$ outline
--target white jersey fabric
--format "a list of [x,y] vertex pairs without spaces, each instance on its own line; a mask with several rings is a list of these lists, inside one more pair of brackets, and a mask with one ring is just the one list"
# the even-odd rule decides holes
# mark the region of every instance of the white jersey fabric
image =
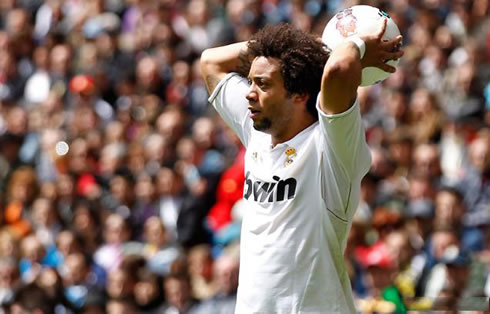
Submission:
[[255,130],[248,109],[248,102],[245,97],[249,87],[247,80],[235,73],[229,73],[216,87],[209,99],[220,115],[239,137],[246,148],[244,198],[247,202],[242,224],[240,248],[240,272],[236,314],[355,313],[351,287],[344,263],[343,254],[353,215],[358,205],[360,194],[360,181],[369,169],[371,160],[362,125],[358,102],[345,112],[334,115],[326,115],[319,109],[319,121],[310,126],[288,141],[272,147],[270,135]]

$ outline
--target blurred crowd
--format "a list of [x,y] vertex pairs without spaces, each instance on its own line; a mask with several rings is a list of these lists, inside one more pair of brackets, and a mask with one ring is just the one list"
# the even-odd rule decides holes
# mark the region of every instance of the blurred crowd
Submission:
[[404,38],[404,54],[396,73],[380,84],[359,89],[359,98],[368,141],[372,150],[373,166],[362,182],[360,203],[344,255],[360,313],[439,309],[487,310],[490,293],[490,83],[490,25],[488,0],[395,0],[391,1],[287,0],[1,0],[0,5],[0,299],[1,311],[15,313],[148,313],[233,314],[238,281],[240,221],[243,213],[243,146],[207,103],[208,95],[199,72],[199,56],[205,48],[246,40],[265,24],[288,22],[303,30],[320,36],[327,21],[339,10],[355,4],[369,4],[385,10],[395,20]]

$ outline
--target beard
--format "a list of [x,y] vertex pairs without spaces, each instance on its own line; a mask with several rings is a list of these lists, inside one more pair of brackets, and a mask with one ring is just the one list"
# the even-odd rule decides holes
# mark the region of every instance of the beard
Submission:
[[271,125],[272,124],[270,119],[266,118],[264,118],[264,119],[256,121],[253,121],[253,127],[258,131],[265,131],[269,129],[270,129]]

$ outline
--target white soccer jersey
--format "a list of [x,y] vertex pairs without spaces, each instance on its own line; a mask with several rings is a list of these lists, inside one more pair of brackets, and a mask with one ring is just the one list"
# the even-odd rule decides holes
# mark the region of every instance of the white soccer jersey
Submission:
[[220,82],[209,99],[224,120],[237,134],[247,149],[245,160],[245,177],[244,198],[248,204],[243,217],[240,247],[240,271],[236,314],[244,314],[355,313],[351,287],[344,263],[343,255],[352,218],[359,201],[361,179],[369,169],[371,160],[362,125],[358,102],[342,114],[326,115],[319,109],[319,120],[290,140],[272,147],[270,135],[255,130],[247,108],[248,102],[245,97],[249,87],[246,79],[232,72]]

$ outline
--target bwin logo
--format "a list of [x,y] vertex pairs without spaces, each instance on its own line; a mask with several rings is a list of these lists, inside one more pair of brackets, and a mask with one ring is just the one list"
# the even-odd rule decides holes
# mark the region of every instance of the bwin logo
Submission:
[[245,179],[244,198],[248,200],[253,193],[253,200],[257,202],[266,202],[284,201],[286,194],[286,188],[287,190],[287,199],[291,199],[295,197],[297,182],[295,178],[289,178],[285,180],[281,180],[279,176],[273,176],[273,180],[277,182],[270,182],[254,181],[249,178],[250,174],[250,171],[247,171]]

